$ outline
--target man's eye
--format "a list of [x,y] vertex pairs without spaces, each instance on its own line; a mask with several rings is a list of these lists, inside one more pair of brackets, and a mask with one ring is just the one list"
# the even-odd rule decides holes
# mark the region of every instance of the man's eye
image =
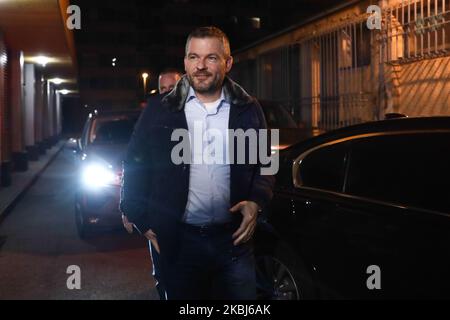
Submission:
[[209,57],[208,59],[213,62],[217,61],[217,57],[213,56]]
[[189,60],[194,60],[198,58],[195,56],[189,56]]

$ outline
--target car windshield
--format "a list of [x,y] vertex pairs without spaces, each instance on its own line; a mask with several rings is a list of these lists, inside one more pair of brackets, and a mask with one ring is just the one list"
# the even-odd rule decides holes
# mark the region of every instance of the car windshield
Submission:
[[91,130],[90,141],[91,144],[104,144],[127,143],[130,138],[134,128],[134,126],[139,116],[126,116],[124,117],[106,118],[96,119]]

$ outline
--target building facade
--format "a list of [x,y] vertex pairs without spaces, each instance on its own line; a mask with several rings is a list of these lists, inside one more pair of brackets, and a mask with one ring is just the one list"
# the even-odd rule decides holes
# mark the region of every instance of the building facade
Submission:
[[[302,126],[327,130],[362,122],[383,119],[387,113],[401,113],[410,116],[450,115],[450,0],[394,0],[390,1],[355,1],[327,10],[319,15],[235,53],[235,66],[232,76],[241,83],[253,94],[261,99],[276,101],[285,106]],[[381,14],[367,13],[370,5],[377,5]],[[376,27],[377,20],[381,24]]]
[[63,92],[76,92],[76,65],[73,38],[71,31],[66,28],[65,22],[68,17],[66,10],[70,4],[64,0],[58,1],[46,0],[30,3],[25,7],[19,1],[5,0],[0,3],[0,188],[10,186],[13,182],[13,171],[28,171],[29,161],[35,161],[57,142],[62,128],[62,108]]

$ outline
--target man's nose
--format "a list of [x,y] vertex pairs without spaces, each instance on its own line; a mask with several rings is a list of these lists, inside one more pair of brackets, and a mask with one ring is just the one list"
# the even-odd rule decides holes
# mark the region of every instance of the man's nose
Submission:
[[199,59],[196,67],[199,70],[203,70],[207,68],[206,65],[205,60],[203,59]]

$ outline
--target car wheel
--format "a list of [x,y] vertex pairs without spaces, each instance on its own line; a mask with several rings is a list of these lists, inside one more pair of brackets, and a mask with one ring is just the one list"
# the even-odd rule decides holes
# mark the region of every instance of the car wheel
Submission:
[[313,282],[302,262],[287,246],[283,246],[276,249],[271,252],[259,253],[256,257],[256,272],[258,295],[258,299],[263,300],[291,300],[312,299],[316,298]]

